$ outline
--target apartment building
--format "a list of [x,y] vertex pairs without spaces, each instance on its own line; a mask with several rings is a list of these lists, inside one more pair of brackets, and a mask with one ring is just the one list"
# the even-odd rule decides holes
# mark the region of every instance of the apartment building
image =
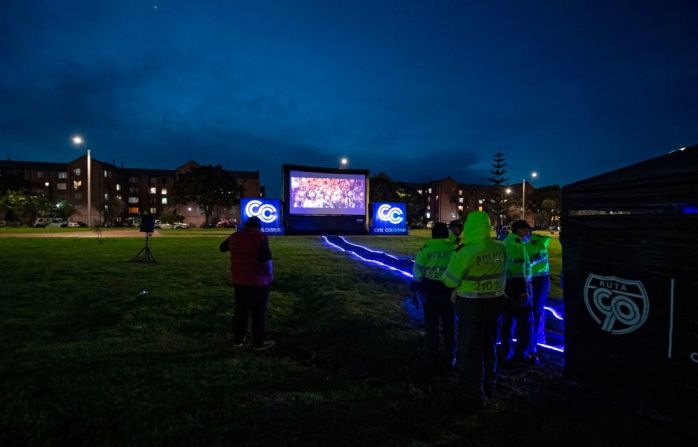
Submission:
[[[189,161],[174,170],[147,168],[126,168],[91,158],[91,200],[93,224],[104,222],[118,223],[127,217],[137,216],[144,212],[157,216],[167,210],[183,216],[186,222],[196,226],[202,225],[204,220],[197,205],[193,203],[183,205],[175,203],[173,192],[178,176],[199,165],[194,161]],[[42,193],[52,201],[57,202],[65,200],[77,207],[77,212],[72,216],[72,220],[87,222],[87,156],[84,155],[68,163],[36,162],[4,160],[0,161],[0,174],[11,175],[24,181],[25,185],[34,193]],[[259,183],[259,171],[229,171],[243,187],[242,197],[261,197],[264,193],[264,189]],[[226,218],[239,218],[239,207],[226,211]]]
[[[423,183],[415,183],[395,182],[397,186],[415,191],[422,199],[423,205],[420,209],[422,214],[416,220],[426,223],[431,221],[448,223],[453,220],[461,219],[470,212],[479,210],[488,212],[493,223],[500,222],[506,222],[515,216],[521,201],[522,185],[504,186],[500,187],[489,185],[459,183],[451,177],[437,180],[433,180]],[[536,189],[527,182],[526,187],[527,194],[532,194]],[[387,175],[381,173],[377,178],[388,179]]]

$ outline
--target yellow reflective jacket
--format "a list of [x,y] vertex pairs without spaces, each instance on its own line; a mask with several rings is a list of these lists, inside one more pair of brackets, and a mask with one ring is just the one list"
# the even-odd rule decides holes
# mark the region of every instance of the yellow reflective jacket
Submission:
[[532,273],[531,272],[531,264],[529,256],[524,244],[521,239],[516,233],[512,232],[507,236],[503,242],[506,249],[508,259],[507,274],[507,279],[516,278],[523,278],[530,281]]
[[490,220],[487,213],[479,211],[470,213],[467,217],[462,234],[463,244],[459,245],[452,256],[442,280],[447,287],[456,289],[457,296],[468,298],[490,298],[503,295],[505,287],[507,258],[504,246],[501,242],[490,238]]
[[430,239],[426,244],[417,254],[415,258],[415,263],[413,267],[413,280],[418,283],[424,279],[435,280],[440,280],[442,275],[445,271],[455,247],[455,244],[447,239]]
[[529,256],[532,267],[532,276],[542,276],[549,275],[550,268],[549,265],[549,256],[548,247],[552,237],[538,234],[532,234],[531,239],[528,243],[525,244],[525,248]]

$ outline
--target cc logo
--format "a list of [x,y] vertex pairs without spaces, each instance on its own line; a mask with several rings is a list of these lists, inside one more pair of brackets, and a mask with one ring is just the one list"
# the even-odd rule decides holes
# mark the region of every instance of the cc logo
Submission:
[[277,210],[273,205],[269,204],[264,204],[258,200],[253,200],[246,204],[245,210],[245,214],[249,217],[257,217],[264,223],[271,223],[277,219]]
[[377,215],[378,219],[385,222],[389,222],[395,225],[401,223],[404,219],[404,213],[400,208],[396,207],[392,207],[388,204],[383,204],[378,208]]

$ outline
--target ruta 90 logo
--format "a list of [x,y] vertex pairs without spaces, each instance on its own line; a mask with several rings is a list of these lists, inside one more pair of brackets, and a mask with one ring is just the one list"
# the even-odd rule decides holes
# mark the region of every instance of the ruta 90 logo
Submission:
[[647,319],[649,311],[649,297],[641,281],[635,280],[628,280],[616,277],[589,274],[584,287],[584,298],[587,309],[592,318],[601,326],[601,330],[614,335],[628,334],[635,331],[641,327]]
[[245,207],[245,214],[249,217],[257,217],[264,223],[269,223],[273,222],[277,219],[278,215],[277,209],[273,205],[266,203],[266,204],[258,200],[250,200]]
[[403,222],[404,218],[404,213],[400,208],[391,206],[390,204],[383,204],[378,208],[377,213],[377,218],[382,221],[391,223],[395,225]]

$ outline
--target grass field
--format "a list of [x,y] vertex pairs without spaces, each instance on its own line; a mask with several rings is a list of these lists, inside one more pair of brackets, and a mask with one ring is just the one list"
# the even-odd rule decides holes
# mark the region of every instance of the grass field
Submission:
[[406,280],[390,273],[370,268],[324,246],[318,237],[285,237],[272,240],[276,278],[271,297],[269,328],[278,346],[264,353],[231,349],[230,331],[232,303],[227,258],[217,247],[227,231],[153,238],[152,248],[158,264],[148,265],[128,262],[143,247],[141,238],[0,238],[0,445],[156,445],[494,445],[539,439],[558,444],[637,445],[673,436],[616,406],[600,401],[602,397],[567,382],[561,375],[559,359],[544,358],[545,367],[502,372],[498,396],[483,414],[464,412],[455,407],[453,378],[446,373],[428,375],[419,360],[420,324],[405,311]]

